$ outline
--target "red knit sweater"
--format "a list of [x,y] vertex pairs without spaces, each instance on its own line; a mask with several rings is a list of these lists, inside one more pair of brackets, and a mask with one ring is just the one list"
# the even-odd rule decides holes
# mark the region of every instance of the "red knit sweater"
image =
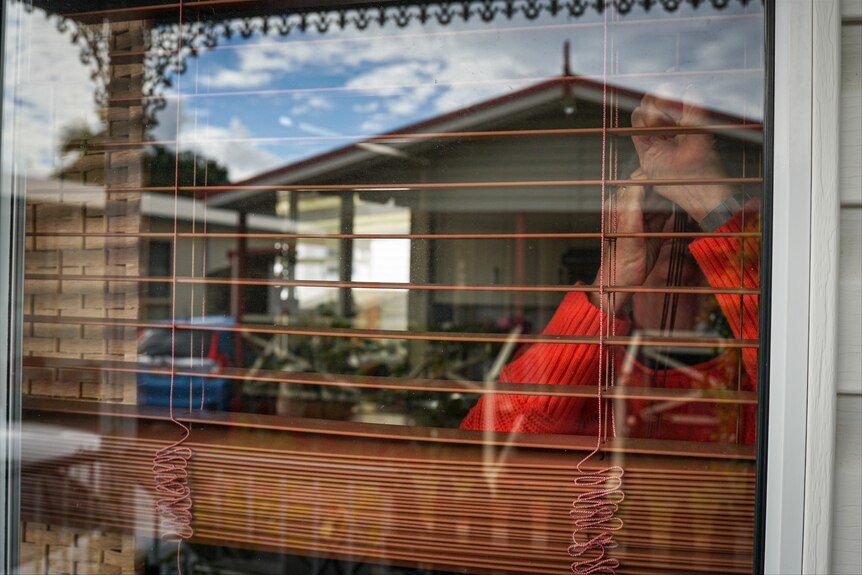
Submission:
[[[724,442],[736,442],[738,414],[740,443],[752,444],[755,437],[755,407],[685,402],[675,403],[628,400],[614,408],[617,436]],[[461,423],[461,429],[561,434],[597,434],[597,406],[595,398],[566,398],[513,395],[483,396]],[[735,389],[740,376],[742,390],[756,390],[757,349],[748,348],[742,351],[743,374],[739,374],[738,350],[729,350],[710,361],[657,374],[619,347],[615,353],[616,385],[653,386],[682,389]],[[575,344],[535,344],[505,367],[500,376],[501,382],[569,385],[596,385],[599,377],[599,346]],[[758,238],[711,238],[700,239],[690,244],[690,251],[713,288],[758,287],[760,244]],[[565,298],[543,332],[550,335],[599,336],[601,311],[591,304],[585,293],[571,292]],[[716,295],[718,302],[737,338],[758,339],[758,296]],[[733,232],[752,231],[759,229],[759,202],[752,201],[717,232]],[[616,335],[628,335],[630,327],[628,322],[605,315],[603,324],[613,321]],[[647,414],[661,410],[660,420]]]

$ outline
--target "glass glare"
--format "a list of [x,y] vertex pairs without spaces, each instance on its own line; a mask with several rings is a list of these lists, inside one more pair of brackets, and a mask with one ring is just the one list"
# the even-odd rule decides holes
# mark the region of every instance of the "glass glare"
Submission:
[[763,4],[749,1],[659,2],[520,0],[376,4],[201,0],[194,2],[4,1],[3,179],[18,182],[25,202],[23,337],[20,573],[373,575],[611,573],[748,573],[752,571],[763,173],[764,69]]

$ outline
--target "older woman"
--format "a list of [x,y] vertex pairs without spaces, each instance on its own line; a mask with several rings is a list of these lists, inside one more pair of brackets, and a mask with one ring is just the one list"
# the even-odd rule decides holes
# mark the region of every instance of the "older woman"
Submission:
[[[647,355],[640,346],[632,349],[606,348],[602,353],[613,367],[600,372],[600,348],[593,344],[534,344],[501,371],[501,382],[570,385],[596,385],[612,374],[616,385],[687,389],[731,389],[752,390],[756,388],[757,349],[743,349],[740,363],[739,350],[727,349],[706,360],[671,353]],[[619,238],[606,246],[606,262],[594,284],[663,288],[674,283],[687,286],[707,285],[716,288],[758,287],[760,239],[711,235],[683,245],[673,241],[639,237]],[[703,326],[703,311],[716,301],[736,338],[756,339],[758,331],[758,298],[754,295],[683,294],[675,297],[672,326],[669,319],[669,299],[659,288],[654,292],[604,294],[570,292],[542,333],[571,336],[599,336],[600,326],[617,337],[651,329],[696,331]],[[742,207],[734,188],[724,185],[654,185],[652,195],[642,186],[634,185],[619,189],[609,202],[609,220],[617,233],[671,231],[685,225],[698,227],[701,231],[723,233],[759,230],[759,203],[755,200]],[[627,400],[624,413],[615,410],[615,431],[620,436],[749,443],[755,438],[754,408],[681,401],[656,405],[644,400]],[[519,432],[596,434],[598,430],[596,399],[509,395],[484,396],[462,422],[461,428]],[[632,137],[641,165],[631,178],[711,180],[727,177],[711,134],[686,133],[679,135],[641,135]],[[632,115],[633,127],[705,125],[704,110],[690,103],[680,103],[647,95]]]

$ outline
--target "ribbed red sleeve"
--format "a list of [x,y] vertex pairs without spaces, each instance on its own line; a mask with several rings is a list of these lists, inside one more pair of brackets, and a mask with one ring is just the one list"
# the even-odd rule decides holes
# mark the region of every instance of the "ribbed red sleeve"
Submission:
[[[697,240],[689,245],[691,251],[710,284],[713,288],[757,288],[759,284],[759,267],[761,248],[759,237],[734,238],[722,237],[710,237]],[[718,294],[716,298],[736,338],[757,340],[759,331],[759,297],[755,295]],[[760,202],[758,198],[748,202],[745,207],[716,232],[755,232],[760,230]],[[745,348],[743,352],[743,364],[751,384],[750,388],[756,388],[758,355],[756,348]]]
[[[538,396],[506,395],[488,395],[482,397],[461,423],[462,429],[536,433],[582,433],[589,428],[595,416],[592,412],[596,401],[591,398],[561,398]],[[536,344],[504,368],[499,377],[500,382],[563,385],[591,385],[599,383],[599,346],[587,344]],[[567,295],[543,331],[545,335],[599,336],[601,326],[617,335],[627,335],[629,328],[628,322],[614,318],[592,305],[584,292],[572,292]],[[609,327],[609,320],[615,323]]]

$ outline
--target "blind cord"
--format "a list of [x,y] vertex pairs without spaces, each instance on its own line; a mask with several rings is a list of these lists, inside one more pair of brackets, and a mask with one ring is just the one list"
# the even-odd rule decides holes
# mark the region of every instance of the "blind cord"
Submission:
[[616,515],[625,496],[622,487],[623,468],[617,465],[591,470],[585,470],[586,463],[600,451],[603,441],[603,423],[605,416],[603,389],[607,372],[605,364],[608,356],[605,352],[605,275],[606,255],[605,244],[606,238],[607,138],[608,118],[607,79],[608,8],[606,4],[604,12],[603,35],[602,143],[601,160],[601,232],[599,286],[599,298],[600,304],[597,397],[598,425],[595,448],[577,463],[578,476],[574,480],[575,487],[580,493],[572,504],[570,515],[574,520],[572,543],[568,548],[569,555],[575,559],[571,564],[571,571],[576,575],[588,575],[599,573],[614,575],[620,564],[619,559],[608,556],[608,550],[619,546],[613,534],[623,527],[623,520]]
[[[174,213],[172,280],[171,343],[171,364],[169,398],[169,420],[182,430],[181,438],[157,451],[153,457],[152,471],[154,476],[157,497],[155,505],[156,514],[159,519],[161,536],[168,541],[177,541],[177,575],[182,575],[181,556],[182,541],[191,538],[194,533],[192,526],[192,509],[193,503],[188,482],[189,476],[188,464],[194,452],[184,444],[190,435],[190,428],[175,418],[173,405],[176,368],[176,343],[177,323],[176,310],[177,264],[179,186],[179,166],[180,106],[178,101],[176,111],[176,121]],[[181,71],[177,72],[177,92],[181,92]],[[178,39],[178,51],[182,48],[182,26],[180,26],[180,35]],[[182,24],[183,1],[179,2],[179,19]]]

